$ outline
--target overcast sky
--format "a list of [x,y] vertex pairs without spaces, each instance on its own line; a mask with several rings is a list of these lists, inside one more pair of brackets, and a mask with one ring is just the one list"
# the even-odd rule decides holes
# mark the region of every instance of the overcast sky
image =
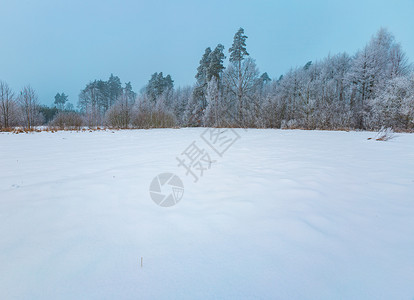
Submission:
[[261,72],[267,71],[271,78],[278,77],[292,66],[303,65],[310,60],[314,61],[331,54],[345,51],[352,54],[363,46],[381,26],[388,28],[402,45],[410,60],[414,60],[414,0],[376,1],[353,0],[343,1],[264,1],[218,0],[204,1],[186,0],[164,1],[100,0],[73,0],[69,1],[47,0],[0,0],[0,80],[6,81],[16,91],[28,83],[38,92],[41,103],[51,105],[57,92],[64,92],[69,95],[70,102],[76,104],[80,90],[90,81],[97,79],[107,79],[111,73],[120,77],[122,82],[132,81],[134,91],[139,91],[146,83],[152,73],[161,71],[172,76],[176,86],[192,84],[198,63],[207,46],[215,47],[219,42],[226,46],[226,55],[234,34],[239,27],[243,27],[248,38],[247,42],[248,52],[256,61]]

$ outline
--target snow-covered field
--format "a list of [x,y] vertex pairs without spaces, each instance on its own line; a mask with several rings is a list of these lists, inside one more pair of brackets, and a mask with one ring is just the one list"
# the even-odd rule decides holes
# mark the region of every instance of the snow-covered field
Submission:
[[[414,135],[401,134],[386,143],[367,139],[376,135],[369,132],[338,132],[275,130],[236,130],[240,137],[220,158],[201,138],[204,129],[160,129],[120,131],[39,133],[31,134],[0,134],[0,299],[414,299]],[[164,172],[173,172],[183,180],[185,189],[183,198],[177,205],[167,208],[158,206],[150,199],[149,186],[154,176]],[[176,159],[194,141],[216,160],[196,183]]]

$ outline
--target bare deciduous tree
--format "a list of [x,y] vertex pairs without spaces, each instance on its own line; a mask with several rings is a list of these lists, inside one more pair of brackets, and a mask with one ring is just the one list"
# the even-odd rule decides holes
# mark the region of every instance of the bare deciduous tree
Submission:
[[9,87],[7,83],[0,81],[0,127],[7,128],[17,125],[17,120],[18,116],[17,107],[16,103],[14,99],[14,94]]
[[29,86],[25,86],[20,93],[19,98],[18,96],[18,101],[21,107],[23,123],[25,128],[30,129],[34,126],[39,125],[41,122],[42,117],[39,109],[38,98],[36,93],[33,88]]
[[76,130],[80,130],[83,124],[82,116],[79,113],[71,111],[73,112],[59,112],[51,122],[50,125],[57,128],[62,130],[67,129]]

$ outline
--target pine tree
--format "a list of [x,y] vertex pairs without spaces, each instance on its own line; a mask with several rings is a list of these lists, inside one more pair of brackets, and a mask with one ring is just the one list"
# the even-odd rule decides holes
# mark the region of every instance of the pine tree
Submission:
[[305,70],[305,71],[309,69],[312,64],[312,61],[309,61],[304,65],[303,70]]
[[[207,91],[207,85],[213,76],[218,79],[220,78],[223,68],[224,70],[223,61],[225,58],[223,51],[224,51],[224,46],[220,44],[215,48],[213,52],[210,47],[207,47],[200,61],[199,67],[197,69],[197,73],[194,77],[198,80],[195,88],[194,88],[192,97],[191,101],[193,102],[190,106],[198,108],[195,110],[197,115],[196,120],[202,120],[202,115],[207,105],[206,95]],[[194,111],[194,109],[190,109],[190,111]]]
[[127,82],[126,84],[125,82],[125,88],[123,90],[127,100],[129,104],[133,104],[135,102],[136,94],[133,90],[132,87],[131,82]]
[[210,47],[207,47],[200,61],[200,65],[197,69],[197,73],[195,77],[197,81],[197,85],[200,86],[205,87],[203,86],[207,84],[207,74],[210,63],[211,55],[210,57],[211,52],[212,52]]
[[106,87],[108,90],[106,94],[107,94],[108,100],[108,105],[107,103],[108,108],[112,106],[117,100],[120,95],[122,95],[122,87],[120,78],[111,74],[109,79],[107,82],[107,87]]
[[153,103],[155,103],[159,97],[160,97],[164,94],[165,97],[168,102],[169,100],[174,86],[173,81],[170,75],[165,76],[164,78],[163,73],[163,72],[158,73],[157,71],[156,73],[152,74],[150,79],[146,87],[145,88],[145,92],[146,94]]
[[226,58],[224,54],[224,47],[222,44],[218,44],[214,50],[210,55],[210,62],[208,67],[207,76],[207,82],[211,81],[213,77],[216,79],[219,85],[221,81],[221,76],[223,71],[225,68],[223,64],[224,59]]
[[246,49],[246,41],[247,37],[244,33],[244,29],[243,28],[239,28],[239,29],[234,36],[232,47],[229,49],[230,55],[230,62],[236,63],[240,65],[245,56],[249,56],[249,54]]
[[247,37],[244,33],[244,29],[240,28],[234,36],[232,47],[229,49],[230,55],[230,61],[236,69],[237,77],[237,88],[236,95],[238,103],[238,109],[239,119],[242,120],[242,111],[243,85],[242,62],[245,58],[245,56],[250,56],[246,49],[246,41]]
[[62,94],[58,93],[57,93],[54,98],[54,103],[58,110],[64,110],[65,104],[68,100],[68,96],[63,93]]

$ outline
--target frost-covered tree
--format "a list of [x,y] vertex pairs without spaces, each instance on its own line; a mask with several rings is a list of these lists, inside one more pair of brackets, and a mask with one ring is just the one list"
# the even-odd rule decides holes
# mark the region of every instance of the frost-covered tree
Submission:
[[257,88],[259,72],[254,59],[248,58],[241,63],[241,70],[238,69],[238,64],[231,63],[226,70],[223,76],[226,87],[227,97],[230,101],[233,112],[239,123],[243,123],[243,118],[248,116],[246,114],[255,103],[251,100]]
[[234,36],[232,46],[229,50],[230,54],[230,65],[228,74],[227,79],[227,84],[230,88],[235,94],[238,103],[237,107],[239,119],[242,119],[243,101],[244,92],[243,88],[246,81],[243,75],[247,70],[245,68],[251,66],[251,61],[243,66],[242,67],[242,63],[249,54],[246,49],[246,41],[247,37],[244,33],[244,29],[240,27]]
[[132,119],[132,125],[136,128],[162,128],[173,127],[177,125],[177,121],[174,114],[170,108],[166,107],[165,102],[161,99],[156,102],[151,101],[145,94],[138,97],[134,107]]
[[106,83],[107,95],[107,108],[111,107],[118,99],[123,93],[123,90],[120,78],[111,74],[110,77]]
[[212,52],[210,47],[206,48],[205,52],[201,58],[199,67],[197,68],[197,72],[196,76],[197,82],[194,91],[193,95],[194,101],[199,101],[201,102],[200,106],[202,111],[206,109],[207,103],[206,96],[207,90],[207,86],[208,82],[214,78],[218,82],[219,86],[221,82],[222,73],[225,68],[223,62],[225,58],[224,51],[224,45],[218,44]]
[[259,78],[259,81],[262,88],[263,86],[264,85],[268,83],[271,82],[271,78],[269,76],[267,72],[263,73],[262,74]]
[[38,97],[34,89],[30,86],[25,86],[21,91],[18,98],[18,102],[20,105],[24,127],[30,130],[34,126],[40,125],[43,121],[43,117],[40,112],[39,108]]
[[17,125],[18,121],[18,108],[16,103],[14,94],[13,92],[6,82],[0,81],[0,128],[8,128]]
[[208,83],[213,80],[217,83],[218,90],[221,90],[222,73],[225,68],[223,63],[225,58],[224,51],[224,47],[222,44],[218,44],[212,52],[210,47],[207,47],[200,61],[196,76],[197,81],[192,96],[189,100],[186,110],[185,117],[191,126],[199,125],[203,125],[204,114],[206,111],[208,105],[207,94]]
[[407,63],[399,45],[395,41],[394,36],[382,27],[366,46],[356,54],[347,77],[351,84],[354,91],[351,96],[351,107],[356,114],[358,120],[356,125],[362,129],[366,128],[365,119],[370,114],[369,107],[369,101],[376,97],[382,91],[386,88],[388,80],[400,74],[406,74],[408,70]]
[[188,124],[188,120],[186,118],[186,109],[189,102],[191,98],[193,92],[193,88],[191,86],[188,86],[184,87],[179,87],[178,89],[174,91],[173,98],[173,105],[172,110],[177,120],[178,125],[182,126],[186,126]]
[[103,116],[101,108],[101,101],[99,101],[101,92],[97,81],[89,83],[81,92],[79,96],[78,106],[80,110],[85,116],[85,121],[87,125],[92,127],[101,125],[102,123]]
[[194,92],[193,92],[190,98],[187,103],[184,115],[184,119],[186,120],[186,125],[189,126],[202,126],[203,124],[203,118],[205,107],[198,97],[196,96]]
[[388,127],[392,127],[396,129],[410,129],[414,128],[414,76],[402,76],[393,78],[389,81],[386,87],[372,102],[372,118],[370,121],[374,127],[379,128],[383,126]]
[[411,66],[408,61],[408,59],[405,53],[402,49],[400,43],[396,43],[391,47],[389,55],[390,65],[390,69],[389,74],[391,78],[400,77],[409,75],[411,70]]
[[208,104],[204,116],[203,122],[205,126],[214,127],[222,127],[230,125],[226,121],[226,112],[227,108],[225,103],[224,103],[222,94],[219,87],[219,80],[214,77],[208,82],[207,91],[207,102]]
[[55,115],[53,119],[50,123],[51,126],[62,130],[64,129],[68,129],[77,130],[81,129],[83,122],[82,116],[78,113],[73,111],[60,111]]
[[132,118],[132,109],[135,102],[136,95],[134,91],[133,93],[131,82],[127,82],[122,90],[116,101],[114,105],[112,105],[106,113],[105,118],[107,124],[112,127],[119,128],[128,128],[131,122]]
[[128,103],[130,105],[134,104],[135,100],[137,96],[137,95],[133,90],[131,82],[127,82],[126,84],[125,82],[125,86],[122,90],[122,95],[123,95],[125,99]]
[[211,57],[210,55],[212,51],[210,47],[207,47],[200,61],[199,65],[197,69],[197,73],[195,77],[197,81],[197,85],[200,86],[204,87],[207,83],[207,79],[208,69],[210,65]]
[[[206,90],[208,81],[207,77],[208,77],[211,59],[211,48],[207,47],[200,61],[200,63],[197,69],[197,74],[195,75],[196,81],[197,79],[196,85],[193,91],[193,102],[200,102],[201,111],[206,107],[207,103],[206,102]],[[192,114],[189,111],[188,114]]]
[[208,82],[212,80],[214,78],[217,82],[219,87],[221,82],[222,73],[225,68],[223,64],[224,59],[226,58],[224,54],[224,47],[222,44],[218,44],[215,49],[211,52],[209,56],[210,56],[209,65],[207,71],[207,78],[206,78]]
[[173,81],[170,75],[165,76],[164,78],[163,73],[163,72],[158,73],[157,71],[156,73],[152,74],[150,79],[146,87],[145,88],[145,92],[147,96],[151,101],[156,102],[159,97],[163,96],[167,101],[167,103],[170,99],[170,97],[174,86]]
[[136,94],[132,89],[131,82],[127,82],[123,88],[119,77],[112,75],[110,77],[107,81],[101,80],[96,80],[87,84],[85,88],[80,92],[79,96],[78,107],[85,117],[85,123],[89,126],[95,127],[103,124],[104,122],[107,111],[115,104],[119,106],[119,100],[123,98],[123,106],[131,107],[135,100]]
[[131,111],[131,123],[135,126],[157,127],[169,124],[184,126],[236,126],[323,129],[376,129],[382,126],[392,126],[398,129],[409,129],[413,127],[412,80],[413,69],[401,47],[395,40],[394,36],[384,29],[380,29],[365,46],[353,56],[343,53],[329,56],[319,61],[310,61],[288,71],[276,80],[272,80],[267,73],[259,74],[257,66],[247,51],[244,31],[241,27],[236,33],[229,51],[230,55],[229,64],[225,67],[224,45],[219,44],[213,50],[209,47],[205,49],[195,75],[196,81],[194,86],[174,90],[171,76],[160,73],[154,73],[142,92],[137,103],[131,107],[127,90],[133,95],[132,88],[125,88],[113,105],[111,86],[119,86],[119,81],[113,74],[108,81],[93,81],[82,91],[79,102],[81,110],[97,124],[102,124],[102,116],[119,115],[119,111]]
[[246,49],[246,40],[248,37],[244,34],[244,30],[243,28],[239,28],[239,29],[234,36],[233,41],[232,47],[229,49],[230,55],[230,62],[235,63],[237,64],[239,69],[241,68],[241,63],[244,59],[246,56],[250,56]]

